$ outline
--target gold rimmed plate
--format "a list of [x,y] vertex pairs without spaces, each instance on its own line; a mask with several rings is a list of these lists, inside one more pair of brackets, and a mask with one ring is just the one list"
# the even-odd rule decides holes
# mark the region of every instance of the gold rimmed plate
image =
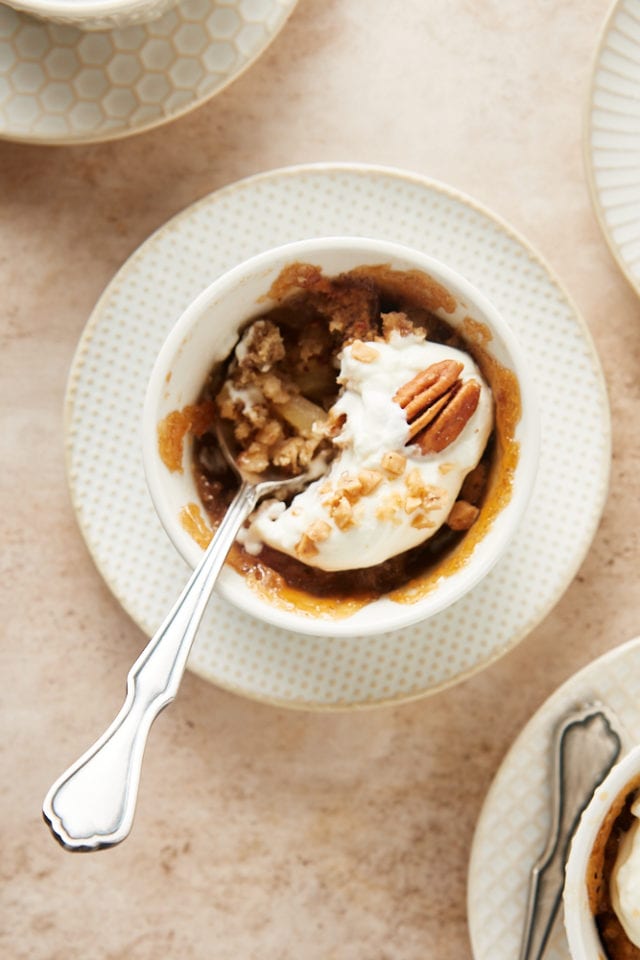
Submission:
[[586,326],[551,271],[523,239],[490,212],[450,188],[405,171],[354,164],[320,164],[279,169],[230,185],[193,205],[154,233],[119,270],[93,311],[80,342],[69,379],[66,408],[66,438],[69,482],[80,525],[96,564],[116,597],[145,632],[152,635],[189,573],[164,532],[147,492],[141,461],[139,428],[148,375],[167,333],[182,311],[216,276],[254,254],[292,240],[316,236],[354,235],[386,238],[426,251],[459,271],[484,292],[507,317],[529,357],[541,405],[542,443],[537,483],[521,529],[489,577],[448,610],[416,626],[371,638],[322,639],[291,634],[253,619],[214,596],[188,663],[191,669],[221,687],[281,706],[318,709],[347,709],[408,700],[438,691],[485,667],[516,644],[547,614],[573,578],[592,540],[607,494],[610,458],[610,429],[608,403],[599,362]]

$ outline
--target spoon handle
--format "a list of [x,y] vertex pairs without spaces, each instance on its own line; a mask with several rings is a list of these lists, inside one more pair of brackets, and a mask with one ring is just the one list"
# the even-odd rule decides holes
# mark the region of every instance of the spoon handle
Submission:
[[68,849],[88,851],[118,844],[129,834],[134,815],[142,760],[149,728],[158,713],[175,698],[195,635],[213,587],[238,530],[255,505],[259,494],[253,484],[243,482],[202,559],[166,619],[133,665],[127,677],[127,692],[123,706],[107,730],[49,789],[43,805],[43,814],[56,838]]
[[580,817],[595,789],[604,778],[617,759],[621,749],[621,739],[613,713],[602,704],[592,703],[575,709],[563,717],[556,730],[552,749],[551,820],[545,848],[531,870],[525,923],[521,943],[520,960],[542,960],[559,908],[562,896],[565,866],[570,842]]

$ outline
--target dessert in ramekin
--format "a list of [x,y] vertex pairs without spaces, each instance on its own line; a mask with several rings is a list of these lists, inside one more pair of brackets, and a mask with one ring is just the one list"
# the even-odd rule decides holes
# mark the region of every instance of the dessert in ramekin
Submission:
[[219,586],[221,593],[246,610],[273,623],[306,633],[344,635],[390,630],[432,615],[459,598],[486,574],[509,541],[528,502],[537,466],[538,426],[533,388],[512,332],[490,303],[455,272],[426,255],[394,244],[355,238],[326,238],[287,245],[252,259],[214,282],[184,313],[162,349],[149,382],[144,419],[144,460],[150,491],[163,524],[183,556],[195,566],[234,490],[233,476],[224,466],[213,435],[213,420],[221,417],[233,431],[243,465],[257,475],[272,464],[292,474],[311,467],[316,478],[289,502],[267,501],[260,505],[239,537]]
[[565,925],[572,957],[576,960],[640,960],[640,747],[636,747],[613,768],[595,792],[582,816],[572,841],[567,865],[564,895]]

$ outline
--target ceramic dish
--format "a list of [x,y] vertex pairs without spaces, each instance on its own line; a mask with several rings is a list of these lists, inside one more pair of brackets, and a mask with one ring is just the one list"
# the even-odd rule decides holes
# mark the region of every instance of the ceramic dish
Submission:
[[612,8],[604,26],[595,57],[585,119],[585,161],[592,200],[603,232],[613,255],[632,286],[640,293],[640,0],[618,0]]
[[255,621],[214,597],[189,660],[191,669],[222,687],[279,705],[309,708],[343,708],[401,701],[437,691],[485,666],[512,647],[545,616],[573,578],[591,542],[607,493],[610,457],[610,429],[607,399],[599,363],[587,328],[549,270],[525,242],[491,214],[453,190],[403,171],[336,163],[276,170],[232,185],[200,201],[166,224],[137,250],[112,281],[95,308],[79,344],[69,381],[66,410],[67,460],[72,497],[87,544],[112,591],[145,632],[152,634],[175,598],[176,585],[186,581],[188,569],[164,533],[147,492],[137,431],[150,370],[168,331],[185,308],[216,276],[262,250],[304,237],[352,234],[392,240],[433,254],[481,288],[507,318],[531,361],[534,384],[540,403],[542,444],[537,482],[519,534],[481,587],[426,623],[376,637],[332,640],[303,637]]
[[[607,860],[600,860],[602,867],[596,868],[593,863],[594,847],[603,850],[598,839],[603,826],[607,835],[611,835],[613,822],[610,818],[615,803],[618,817],[623,806],[622,799],[632,783],[637,796],[637,785],[640,774],[640,746],[636,743],[615,766],[595,791],[581,818],[573,837],[566,867],[566,878],[563,894],[566,936],[573,960],[602,960],[616,951],[607,950],[600,937],[599,928],[594,916],[591,897],[595,895],[595,886],[589,882],[594,874],[602,878],[598,886],[600,890],[606,890],[606,877],[609,881],[609,889],[615,888],[622,895],[627,923],[637,927],[637,884],[628,885],[628,876],[621,884],[619,878],[615,878],[615,867],[610,873],[604,865]],[[626,835],[618,836],[619,850],[625,860],[628,855],[624,848],[633,831],[633,826]],[[621,876],[636,862],[634,856],[622,866]],[[637,934],[632,928],[631,932],[637,942]],[[630,899],[634,905],[628,910]]]
[[204,103],[247,69],[274,39],[295,6],[296,0],[186,0],[152,22],[98,32],[84,32],[76,27],[44,22],[5,6],[0,6],[0,137],[29,142],[60,144],[99,142],[138,133],[169,121]]
[[[511,960],[519,955],[520,943],[525,918],[530,869],[544,848],[549,826],[551,791],[551,746],[555,729],[564,714],[580,704],[597,701],[612,710],[620,724],[624,753],[640,738],[640,638],[636,638],[602,656],[574,675],[547,700],[522,731],[506,756],[487,795],[475,832],[470,861],[468,887],[468,921],[475,960]],[[546,960],[571,960],[562,920],[558,916],[544,956]]]
[[[332,237],[299,241],[265,251],[215,280],[185,311],[171,331],[155,363],[146,394],[143,418],[143,458],[149,491],[164,528],[185,560],[195,568],[202,559],[203,547],[184,526],[183,512],[198,502],[201,516],[207,516],[193,477],[190,443],[183,444],[181,470],[169,470],[159,450],[158,427],[165,417],[186,405],[196,403],[214,362],[224,360],[239,339],[238,325],[267,312],[277,301],[269,302],[267,293],[285,268],[300,262],[320,267],[327,277],[365,265],[391,267],[398,273],[415,273],[442,286],[454,300],[455,307],[437,312],[486,355],[484,372],[493,390],[494,400],[506,410],[509,393],[499,375],[491,382],[493,364],[514,377],[518,385],[518,422],[514,434],[518,449],[515,465],[503,466],[509,455],[498,452],[492,473],[504,477],[483,505],[482,512],[494,511],[493,520],[464,560],[458,550],[459,566],[443,575],[442,563],[423,581],[431,585],[408,602],[400,602],[385,594],[345,613],[345,602],[335,604],[343,612],[331,616],[318,605],[312,611],[252,589],[242,575],[227,564],[215,586],[220,595],[257,618],[292,631],[334,638],[378,634],[421,622],[448,608],[482,580],[497,561],[517,531],[528,504],[539,462],[538,404],[525,355],[506,320],[482,294],[448,266],[417,250],[377,239]],[[366,553],[376,541],[388,539],[399,526],[396,513],[390,523],[377,519]],[[496,444],[497,451],[508,446],[506,438]],[[496,430],[505,417],[495,413]],[[447,454],[455,461],[454,447],[447,447]],[[341,530],[334,525],[331,537],[340,536]],[[481,333],[474,342],[472,326]],[[480,516],[470,532],[481,527]],[[359,564],[367,562],[359,551]],[[383,482],[379,490],[391,489]]]
[[11,6],[15,9],[30,15],[38,19],[77,27],[83,30],[104,30],[120,28],[160,18],[167,10],[176,5],[176,0],[11,0]]

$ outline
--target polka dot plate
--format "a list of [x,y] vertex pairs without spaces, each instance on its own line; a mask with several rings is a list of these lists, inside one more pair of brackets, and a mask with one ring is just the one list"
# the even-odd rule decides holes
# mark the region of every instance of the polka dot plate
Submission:
[[605,237],[613,255],[632,286],[640,292],[640,0],[619,0],[612,8],[604,26],[596,54],[587,108],[584,143],[586,167],[593,204]]
[[[475,960],[512,960],[520,955],[520,941],[525,920],[530,869],[544,849],[551,821],[551,754],[554,732],[564,715],[578,707],[598,701],[611,711],[618,722],[624,752],[640,740],[640,638],[636,638],[605,654],[574,675],[547,700],[525,727],[508,752],[487,795],[475,832],[470,860],[468,884],[468,920]],[[571,960],[560,911],[547,944],[543,960]]]
[[262,250],[305,237],[337,235],[380,237],[418,248],[448,263],[484,291],[508,318],[529,355],[540,400],[542,439],[539,472],[530,506],[515,540],[487,578],[451,608],[417,626],[372,638],[353,637],[329,640],[295,635],[253,619],[216,597],[212,598],[189,661],[191,669],[220,686],[251,697],[286,706],[321,709],[368,706],[411,699],[444,688],[492,662],[528,633],[547,613],[571,581],[591,542],[606,496],[610,457],[610,429],[608,403],[599,363],[586,326],[548,268],[517,234],[483,208],[451,189],[406,172],[360,165],[322,164],[276,170],[234,184],[211,195],[181,213],[152,235],[119,271],[99,301],[82,336],[70,374],[66,408],[66,438],[70,486],[80,525],[96,563],[116,597],[145,632],[152,635],[187,579],[188,569],[169,541],[152,507],[142,469],[139,430],[144,393],[153,362],[171,326],[191,300],[219,274]]
[[260,55],[283,26],[297,0],[185,0],[159,18],[147,23],[108,30],[85,32],[75,27],[41,21],[0,4],[0,138],[54,144],[86,143],[115,139],[155,127],[200,105],[235,79]]

